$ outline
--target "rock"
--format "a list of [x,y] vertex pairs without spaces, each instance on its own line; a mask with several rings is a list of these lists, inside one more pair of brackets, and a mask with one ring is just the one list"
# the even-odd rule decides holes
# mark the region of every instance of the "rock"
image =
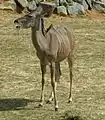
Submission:
[[38,2],[39,4],[38,0],[9,0],[11,1],[11,5],[14,10],[18,13],[19,13],[19,14],[23,12],[27,13],[29,10],[33,10],[36,9]]
[[[88,6],[88,10],[92,10],[92,0],[83,0],[83,3],[85,1]],[[86,6],[82,3],[82,4],[84,7]],[[85,8],[85,10],[86,10],[86,9]]]
[[65,6],[66,8],[67,5],[71,5],[73,1],[71,0],[55,0],[55,3],[57,7],[60,6]]
[[82,5],[83,5],[85,10],[89,9],[88,8],[88,6],[85,0],[83,0]]
[[65,6],[58,6],[57,9],[57,13],[61,15],[66,16],[67,14],[67,10]]
[[101,12],[105,13],[105,2],[95,1],[93,1],[93,8],[98,11]]
[[60,6],[64,5],[65,7],[67,5],[67,1],[65,0],[60,0],[60,4],[59,2]]
[[56,7],[60,6],[60,1],[59,0],[55,0],[55,3]]
[[105,3],[105,0],[101,0],[100,2]]
[[26,7],[30,10],[35,10],[37,6],[38,3],[39,5],[39,0],[17,0],[25,9]]
[[23,0],[19,2],[18,0],[10,0],[11,7],[13,8],[13,11],[14,9],[17,13],[21,14],[19,13],[23,13],[22,12],[26,6],[27,4],[26,5],[24,1],[24,4],[22,4],[23,2],[22,3]]
[[92,0],[73,0],[73,1],[83,5],[85,10],[89,9],[90,11],[92,8]]
[[15,10],[13,9],[17,6],[16,5],[13,0],[9,1],[6,1],[1,4],[0,5],[0,9],[7,10]]
[[16,0],[24,7],[26,7],[28,3],[27,0]]
[[74,2],[72,6],[68,6],[68,10],[67,8],[68,12],[69,15],[75,14],[76,15],[81,14],[85,14],[85,10],[83,6],[84,5],[82,5],[78,3]]
[[67,0],[68,3],[72,4],[73,2],[73,0]]
[[81,4],[82,4],[83,0],[73,0],[73,1],[78,3]]

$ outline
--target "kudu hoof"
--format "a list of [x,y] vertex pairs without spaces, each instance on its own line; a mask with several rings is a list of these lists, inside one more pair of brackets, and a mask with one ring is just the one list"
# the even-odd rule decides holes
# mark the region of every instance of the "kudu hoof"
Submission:
[[51,104],[51,100],[47,100],[46,103],[47,104]]
[[39,107],[43,107],[43,103],[41,103],[40,102]]
[[47,104],[51,104],[53,100],[53,97],[52,99],[48,99],[46,102]]
[[55,111],[58,111],[58,108],[55,108]]
[[72,102],[72,98],[71,97],[68,101],[68,103]]

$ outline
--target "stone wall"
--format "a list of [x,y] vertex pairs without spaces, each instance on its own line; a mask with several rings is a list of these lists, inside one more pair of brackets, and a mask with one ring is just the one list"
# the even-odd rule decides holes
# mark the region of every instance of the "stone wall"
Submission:
[[[92,10],[94,9],[100,12],[105,12],[105,0],[53,0],[55,1],[51,1],[55,4],[57,13],[63,15],[69,15],[76,14],[74,15],[83,14],[81,15],[85,14],[86,9],[87,10]],[[19,13],[21,13],[23,11],[34,10],[41,1],[42,0],[9,0],[5,2],[2,2],[2,4],[0,4],[0,8],[3,9],[8,9],[15,10]],[[6,1],[4,0],[0,0],[1,1]]]

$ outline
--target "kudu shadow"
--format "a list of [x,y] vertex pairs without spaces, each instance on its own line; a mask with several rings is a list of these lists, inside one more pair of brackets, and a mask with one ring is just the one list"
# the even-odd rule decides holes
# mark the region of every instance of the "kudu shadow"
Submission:
[[14,110],[18,110],[25,109],[25,106],[27,106],[29,102],[30,103],[39,102],[39,100],[33,100],[21,98],[9,98],[7,99],[0,99],[0,111],[5,111]]
[[86,120],[81,114],[72,112],[69,112],[63,115],[61,120]]
[[64,119],[62,120],[84,120],[79,116],[70,116]]

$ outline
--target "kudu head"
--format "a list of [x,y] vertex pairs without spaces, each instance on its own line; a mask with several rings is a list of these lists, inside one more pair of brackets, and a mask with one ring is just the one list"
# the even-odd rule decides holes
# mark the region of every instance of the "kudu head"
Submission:
[[[49,8],[49,6],[45,8],[41,5],[40,5],[33,11],[32,11],[28,14],[15,20],[14,23],[16,24],[16,28],[26,28],[35,27],[33,26],[38,24],[37,21],[38,22],[38,18],[39,19],[43,17],[48,17],[52,15],[48,13],[50,12],[51,13],[52,13],[54,9],[55,8],[50,6]],[[36,22],[36,17],[37,19],[37,20]]]
[[32,11],[28,14],[15,20],[14,23],[16,24],[16,28],[21,28],[19,27],[24,28],[28,28],[32,27],[36,24],[35,21],[36,17],[40,15],[41,15],[42,9],[42,7],[38,6],[40,7],[36,8],[36,10]]

